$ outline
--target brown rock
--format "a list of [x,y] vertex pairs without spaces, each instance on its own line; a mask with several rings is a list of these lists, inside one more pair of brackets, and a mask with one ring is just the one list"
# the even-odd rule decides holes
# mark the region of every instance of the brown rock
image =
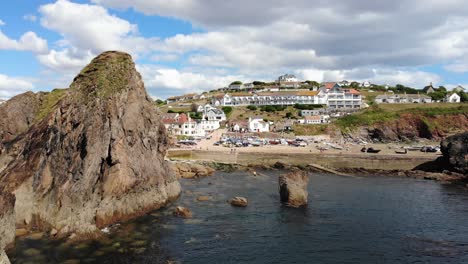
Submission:
[[13,242],[15,237],[15,229],[14,208],[15,198],[12,194],[8,193],[3,193],[0,189],[0,263],[10,263],[4,249],[7,245]]
[[191,210],[185,207],[177,206],[173,214],[178,217],[185,218],[192,218],[192,214]]
[[175,163],[171,163],[171,166],[178,178],[182,178],[189,179],[208,176],[212,175],[215,170],[212,168],[208,166],[200,164],[195,163],[183,162],[173,162]]
[[231,205],[238,207],[246,207],[248,204],[248,200],[246,198],[242,197],[235,197],[233,198],[229,201]]
[[23,124],[17,128],[10,128],[0,123],[0,131],[22,132],[12,140],[4,144],[4,151],[13,157],[6,168],[0,172],[0,192],[15,192],[17,199],[15,206],[17,223],[33,223],[32,219],[38,219],[42,221],[40,229],[49,230],[54,227],[65,234],[75,232],[79,235],[96,232],[100,228],[118,221],[124,221],[161,207],[180,194],[180,186],[175,176],[169,169],[164,159],[168,144],[168,139],[158,111],[145,90],[141,76],[137,71],[130,55],[120,52],[105,52],[97,57],[78,74],[68,90],[47,94],[39,104],[39,109],[28,110],[28,123],[34,113],[34,120],[26,131]]
[[308,193],[307,188],[309,179],[307,173],[303,171],[298,170],[279,176],[279,190],[281,202],[290,207],[295,207],[295,208],[307,205]]
[[25,229],[16,229],[15,234],[16,237],[24,236],[28,234],[28,231]]
[[50,231],[50,235],[52,236],[56,236],[58,233],[59,232],[55,229],[53,229]]
[[447,138],[441,142],[441,151],[443,154],[443,159],[447,165],[447,169],[451,169],[464,174],[468,175],[468,132],[463,132],[465,133],[458,134]]
[[197,201],[209,201],[211,199],[210,196],[208,196],[202,195],[204,196],[199,196],[197,197]]

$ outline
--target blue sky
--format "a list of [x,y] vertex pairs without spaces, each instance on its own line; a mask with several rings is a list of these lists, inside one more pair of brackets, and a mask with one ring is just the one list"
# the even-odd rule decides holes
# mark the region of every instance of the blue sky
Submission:
[[283,73],[293,73],[303,80],[336,81],[344,79],[394,85],[399,83],[418,88],[431,82],[451,88],[457,84],[468,85],[468,4],[460,0],[433,0],[429,6],[421,1],[399,0],[383,3],[367,0],[340,0],[332,4],[317,0],[298,0],[286,2],[282,0],[234,1],[197,0],[152,1],[136,0],[37,0],[3,1],[0,11],[0,98],[5,99],[28,90],[39,91],[68,86],[73,78],[93,57],[106,50],[116,49],[128,52],[134,57],[150,94],[161,98],[195,91],[199,92],[224,86],[233,81],[272,80]]

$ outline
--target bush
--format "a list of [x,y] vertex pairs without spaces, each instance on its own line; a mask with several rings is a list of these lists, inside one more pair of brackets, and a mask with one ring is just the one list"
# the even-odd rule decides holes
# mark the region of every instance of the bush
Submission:
[[312,110],[317,109],[325,107],[324,106],[320,104],[295,104],[294,107],[295,109],[304,110]]
[[293,115],[293,113],[289,112],[287,113],[286,113],[285,117],[287,118],[291,118]]
[[269,105],[265,106],[261,106],[260,109],[260,110],[265,112],[269,112],[284,111],[286,108],[286,106],[276,105]]
[[194,112],[190,112],[190,117],[193,119],[201,120],[202,118],[202,113]]
[[249,105],[248,107],[247,105],[247,109],[254,111],[257,110],[257,107],[253,105]]
[[223,112],[227,115],[231,113],[233,109],[233,108],[229,106],[224,106],[226,107],[222,107]]

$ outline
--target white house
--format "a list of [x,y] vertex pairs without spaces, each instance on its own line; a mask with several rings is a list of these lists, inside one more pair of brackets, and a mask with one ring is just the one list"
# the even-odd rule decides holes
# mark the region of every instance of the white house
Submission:
[[173,135],[180,136],[205,137],[205,130],[203,130],[200,124],[193,120],[187,115],[185,113],[179,114],[166,114],[163,118],[163,122],[168,132]]
[[391,104],[408,103],[432,103],[432,98],[426,95],[418,94],[386,94],[382,95],[377,95],[374,101],[378,104],[387,103]]
[[303,123],[301,119],[301,122],[299,123],[310,124],[325,124],[329,123],[330,116],[328,115],[311,115],[313,116],[308,116],[304,117]]
[[252,132],[269,132],[269,123],[265,121],[264,121],[262,117],[255,117],[253,118],[249,118],[249,131]]
[[457,93],[453,93],[451,94],[447,94],[447,95],[444,100],[445,102],[452,103],[460,103],[461,98]]
[[368,81],[364,81],[361,85],[361,87],[367,88],[371,87],[371,83]]
[[298,80],[296,76],[294,75],[288,74],[284,74],[286,75],[279,76],[277,81],[280,83],[283,82],[298,82]]
[[311,110],[301,110],[301,112],[300,112],[302,117],[309,116],[319,115],[324,113],[326,112],[325,109],[315,109]]

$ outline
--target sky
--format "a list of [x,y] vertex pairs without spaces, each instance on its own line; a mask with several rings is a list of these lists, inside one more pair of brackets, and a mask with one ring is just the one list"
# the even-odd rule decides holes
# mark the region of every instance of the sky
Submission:
[[468,88],[468,3],[464,0],[400,0],[386,1],[364,0],[222,0],[57,0],[16,0],[2,1],[0,10],[0,99],[6,99],[26,91],[48,91],[52,89],[68,87],[77,73],[94,57],[107,50],[119,50],[132,54],[149,94],[157,99],[192,92],[201,92],[226,86],[233,81],[272,81],[282,74],[295,74],[300,80],[331,81],[368,81],[378,84],[402,84],[420,89],[432,82],[436,86],[443,85],[450,89],[460,84]]

